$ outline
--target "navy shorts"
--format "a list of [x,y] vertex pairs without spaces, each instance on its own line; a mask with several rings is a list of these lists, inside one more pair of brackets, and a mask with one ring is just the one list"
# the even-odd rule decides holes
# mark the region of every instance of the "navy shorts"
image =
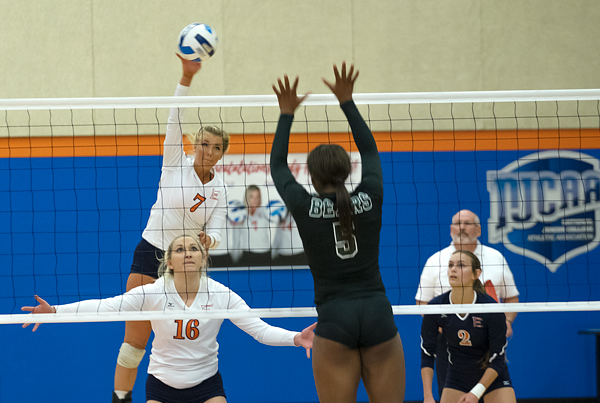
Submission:
[[137,273],[149,276],[155,279],[158,278],[158,268],[160,264],[159,260],[164,255],[163,251],[155,247],[144,239],[142,239],[138,244],[134,252],[133,263],[132,262],[130,273]]
[[321,337],[341,343],[351,348],[371,347],[392,339],[398,332],[394,319],[390,302],[384,293],[378,293],[370,296],[347,298],[335,298],[321,304],[317,307],[318,317],[318,323],[314,333]]
[[146,385],[146,400],[155,400],[164,403],[203,403],[214,397],[221,396],[226,397],[220,372],[217,373],[194,387],[183,389],[176,389],[165,384],[152,375],[148,374]]
[[[448,367],[447,376],[443,387],[458,390],[467,393],[480,381],[485,371],[482,369],[466,372],[453,370],[451,363]],[[504,366],[494,381],[486,390],[484,395],[494,390],[506,387],[512,387],[512,383],[510,377],[507,366]]]

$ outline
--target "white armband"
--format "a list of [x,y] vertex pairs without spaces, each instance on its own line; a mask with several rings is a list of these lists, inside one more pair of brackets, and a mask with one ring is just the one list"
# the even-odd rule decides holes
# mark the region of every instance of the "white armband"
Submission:
[[477,398],[477,399],[481,399],[486,390],[486,388],[483,384],[479,383],[478,383],[471,389],[470,393],[474,394]]

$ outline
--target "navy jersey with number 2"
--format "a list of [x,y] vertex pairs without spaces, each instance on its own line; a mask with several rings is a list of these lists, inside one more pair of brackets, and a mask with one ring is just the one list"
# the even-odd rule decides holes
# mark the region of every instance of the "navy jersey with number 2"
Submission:
[[[466,314],[445,314],[425,315],[422,322],[421,339],[421,367],[434,367],[438,331],[440,327],[447,342],[447,351],[449,364],[445,387],[461,390],[467,392],[478,383],[487,367],[494,369],[499,375],[497,381],[501,386],[511,386],[506,363],[505,351],[507,343],[506,338],[506,321],[504,313],[470,313]],[[450,298],[452,290],[432,299],[428,304],[451,304]],[[497,303],[492,297],[477,292],[473,303]]]

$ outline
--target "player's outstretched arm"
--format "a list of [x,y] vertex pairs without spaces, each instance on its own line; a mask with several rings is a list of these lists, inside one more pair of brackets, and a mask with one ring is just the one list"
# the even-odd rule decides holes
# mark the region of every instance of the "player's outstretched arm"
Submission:
[[338,99],[340,106],[347,118],[351,128],[352,134],[362,159],[362,181],[373,184],[378,187],[375,192],[379,194],[383,194],[383,176],[381,168],[381,163],[375,140],[372,133],[352,100],[353,88],[359,73],[351,63],[349,70],[346,66],[346,62],[343,62],[340,71],[335,63],[333,69],[336,82],[332,83],[323,78],[323,81],[330,89]]
[[[164,141],[163,164],[163,168],[170,169],[179,169],[182,165],[182,161],[186,158],[184,152],[182,134],[182,124],[185,108],[181,108],[171,107]],[[202,66],[200,62],[194,62],[183,58],[178,54],[176,54],[182,64],[182,75],[175,96],[187,96],[194,75],[200,70]]]
[[290,81],[288,76],[284,74],[284,79],[278,78],[277,83],[272,85],[272,87],[277,97],[281,113],[282,114],[286,114],[293,115],[296,109],[309,94],[309,93],[302,96],[297,96],[297,88],[299,80],[297,75],[292,85],[290,85]]
[[287,159],[289,147],[289,139],[294,112],[303,100],[307,97],[309,93],[302,96],[297,96],[298,76],[291,85],[287,75],[282,79],[278,78],[277,83],[271,86],[277,97],[281,113],[276,130],[271,153],[270,167],[273,180],[279,194],[285,199],[287,194],[286,187],[298,185],[287,163]]
[[334,94],[337,98],[340,104],[352,100],[353,88],[355,82],[359,74],[358,70],[355,71],[353,64],[351,64],[349,70],[346,69],[346,62],[342,62],[341,72],[336,65],[333,66],[335,78],[335,83],[332,83],[323,78],[322,79],[325,84]]
[[[25,306],[20,309],[23,311],[27,311],[36,314],[56,313],[56,308],[50,305],[43,299],[35,294],[35,299],[38,301],[39,305],[35,307],[29,306]],[[31,331],[35,332],[41,323],[36,323]],[[27,327],[32,323],[26,323],[21,327],[25,328]]]
[[305,329],[294,337],[294,345],[304,347],[306,350],[307,358],[310,358],[310,350],[312,349],[314,337],[314,330],[317,325],[316,321],[315,323]]

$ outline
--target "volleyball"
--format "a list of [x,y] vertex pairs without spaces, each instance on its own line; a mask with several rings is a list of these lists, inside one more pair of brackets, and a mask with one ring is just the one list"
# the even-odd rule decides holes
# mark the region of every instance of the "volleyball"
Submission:
[[218,39],[215,31],[208,25],[200,23],[192,23],[185,27],[181,32],[178,39],[178,53],[185,59],[197,62],[204,62],[214,55],[218,43]]
[[228,204],[228,209],[227,218],[231,224],[237,224],[243,222],[246,218],[247,214],[247,210],[245,205],[241,202],[237,200],[231,200]]
[[269,217],[269,221],[274,223],[278,223],[283,220],[287,213],[287,207],[282,201],[278,200],[271,200],[268,204]]

